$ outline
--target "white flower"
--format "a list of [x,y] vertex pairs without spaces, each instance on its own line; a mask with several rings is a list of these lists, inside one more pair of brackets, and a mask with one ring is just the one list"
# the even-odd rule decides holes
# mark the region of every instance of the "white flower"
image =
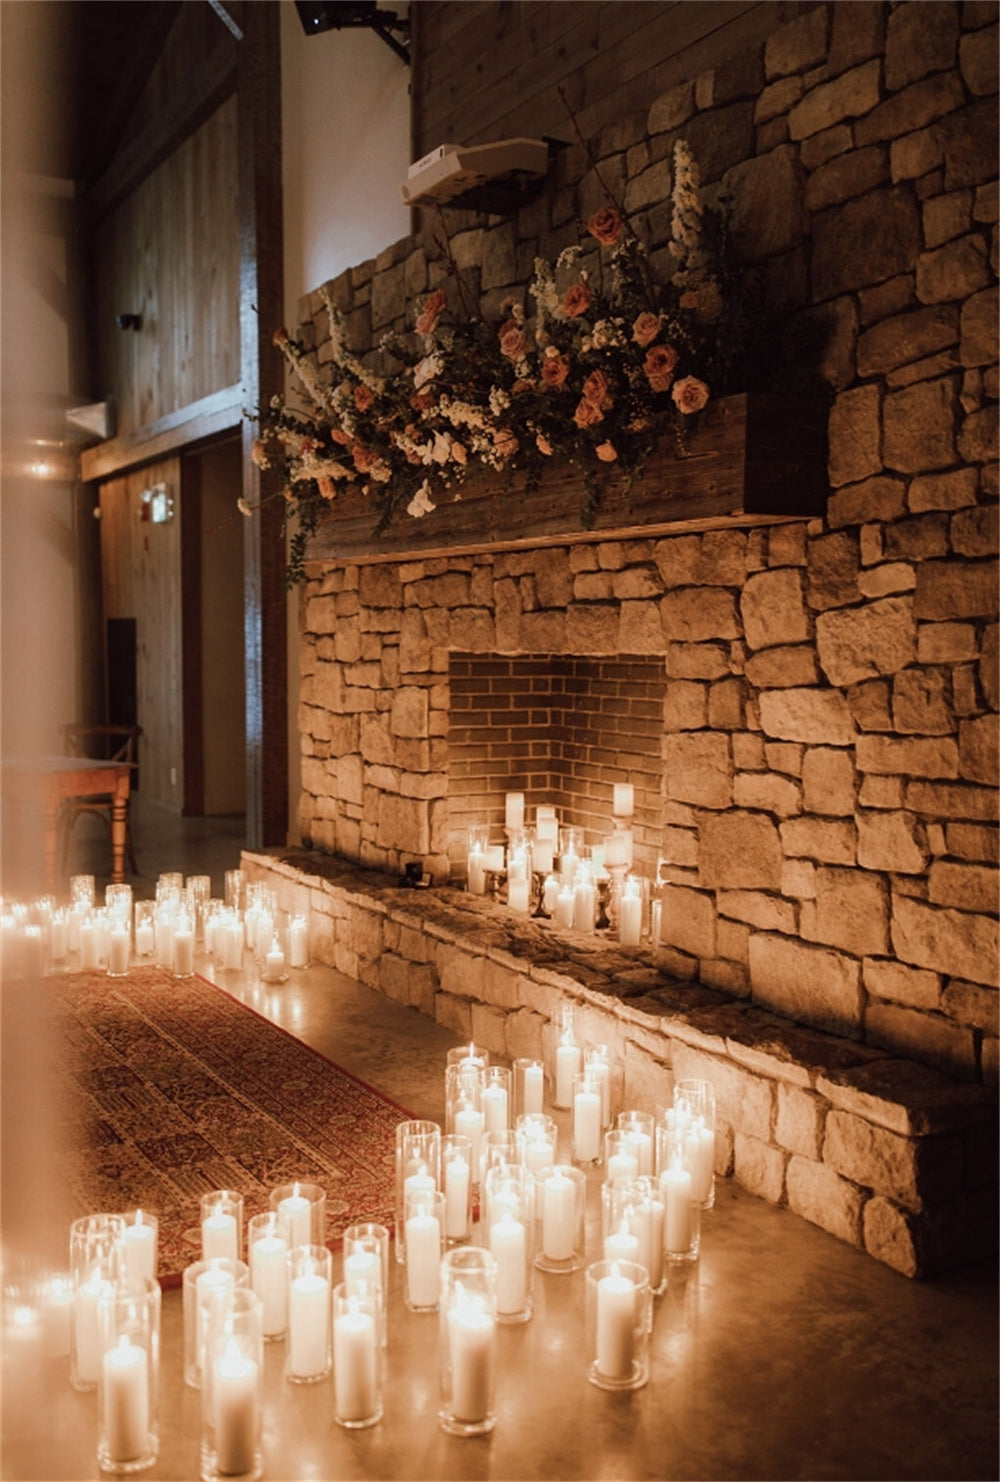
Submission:
[[246,518],[252,518],[253,512],[252,508],[249,503],[244,497],[237,498],[237,508],[240,514]]
[[436,352],[424,357],[414,368],[414,387],[418,389],[441,374],[444,366],[443,357]]
[[490,409],[494,417],[499,417],[504,410],[510,406],[510,397],[503,388],[494,385],[491,389],[489,395],[489,401]]
[[430,512],[436,507],[429,497],[430,492],[426,479],[412,498],[407,507],[407,512],[416,519]]

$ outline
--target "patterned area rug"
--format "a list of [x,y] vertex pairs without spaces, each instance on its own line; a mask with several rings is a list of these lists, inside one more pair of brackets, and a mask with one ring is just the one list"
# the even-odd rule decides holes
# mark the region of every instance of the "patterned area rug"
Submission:
[[364,1219],[394,1225],[394,1129],[409,1113],[203,978],[180,980],[151,967],[118,979],[87,972],[45,981],[53,991],[55,1068],[68,1085],[62,1176],[73,1214],[144,1208],[159,1219],[159,1277],[166,1284],[177,1280],[186,1265],[200,1257],[200,1194],[228,1187],[244,1194],[244,1221],[268,1207],[269,1190],[291,1180],[315,1182],[327,1191],[327,1242],[333,1246],[350,1224]]

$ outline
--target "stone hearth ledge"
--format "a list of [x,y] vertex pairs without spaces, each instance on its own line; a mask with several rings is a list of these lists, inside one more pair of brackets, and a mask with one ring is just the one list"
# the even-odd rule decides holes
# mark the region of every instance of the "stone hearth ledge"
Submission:
[[563,1002],[573,1002],[582,1038],[608,1044],[623,1068],[623,1104],[655,1112],[670,1102],[674,1078],[701,1077],[713,1081],[717,1103],[717,1172],[774,1204],[785,1207],[909,1277],[926,1277],[993,1256],[997,1229],[997,1104],[992,1092],[883,1051],[794,1023],[721,991],[668,975],[650,950],[632,949],[511,913],[504,907],[452,887],[406,888],[397,877],[314,851],[292,848],[242,854],[246,877],[274,886],[280,908],[310,913],[310,956],[417,1010],[502,1058],[543,1057],[543,1032]]

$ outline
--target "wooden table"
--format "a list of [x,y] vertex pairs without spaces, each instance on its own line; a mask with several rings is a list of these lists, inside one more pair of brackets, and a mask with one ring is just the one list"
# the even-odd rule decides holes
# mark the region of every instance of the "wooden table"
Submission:
[[124,882],[127,818],[132,767],[129,763],[57,756],[3,759],[4,790],[14,786],[30,789],[41,805],[45,876],[49,889],[55,889],[57,882],[57,848],[60,805],[65,798],[111,796],[112,882]]

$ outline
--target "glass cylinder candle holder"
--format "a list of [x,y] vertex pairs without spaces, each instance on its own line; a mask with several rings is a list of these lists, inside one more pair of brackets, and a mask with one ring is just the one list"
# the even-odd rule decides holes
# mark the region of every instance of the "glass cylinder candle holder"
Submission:
[[467,870],[467,888],[470,893],[484,896],[486,888],[485,853],[487,842],[487,832],[483,827],[469,829],[466,866]]
[[240,911],[244,909],[247,879],[245,872],[240,868],[224,871],[224,897],[226,905]]
[[406,1192],[405,1203],[406,1274],[405,1295],[406,1306],[411,1312],[425,1313],[437,1310],[440,1293],[440,1282],[446,1214],[444,1194],[437,1190],[410,1187]]
[[132,886],[126,883],[110,883],[105,886],[104,895],[104,904],[112,919],[124,921],[130,925],[133,907],[133,893]]
[[441,1263],[440,1346],[441,1407],[438,1414],[441,1426],[447,1433],[463,1436],[487,1433],[495,1426],[494,1387],[496,1344],[496,1262],[490,1251],[468,1245],[448,1252]]
[[81,1391],[95,1391],[100,1378],[102,1351],[101,1345],[108,1304],[114,1297],[121,1280],[125,1221],[123,1215],[100,1213],[75,1219],[70,1228],[70,1267],[73,1284],[73,1308],[70,1361],[70,1376],[73,1387]]
[[347,1228],[343,1236],[343,1285],[362,1294],[374,1290],[377,1300],[380,1342],[382,1347],[386,1347],[388,1331],[389,1263],[390,1234],[387,1227],[375,1222],[359,1222]]
[[55,907],[51,913],[48,925],[48,971],[58,973],[64,971],[69,951],[69,938],[68,911],[63,907]]
[[274,1210],[252,1215],[247,1226],[247,1247],[250,1288],[261,1298],[262,1310],[261,1318],[263,1341],[267,1343],[283,1340],[287,1331],[287,1256],[289,1248],[289,1229],[287,1221]]
[[665,1205],[657,1178],[647,1176],[619,1180],[603,1188],[604,1242],[603,1254],[606,1259],[624,1258],[634,1260],[646,1269],[652,1295],[660,1295],[666,1286],[665,1243]]
[[207,1339],[203,1393],[200,1477],[203,1482],[251,1482],[262,1475],[262,1388],[264,1365],[262,1299],[250,1288],[236,1289],[227,1310],[218,1314]]
[[638,1157],[627,1129],[614,1127],[608,1129],[604,1136],[603,1149],[604,1179],[606,1184],[611,1184],[620,1179],[633,1179],[639,1176]]
[[563,1164],[557,1164],[537,1173],[534,1197],[535,1230],[534,1247],[534,1264],[541,1270],[557,1273],[568,1273],[584,1267],[586,1180],[584,1173],[578,1168]]
[[310,943],[309,916],[307,912],[296,912],[291,915],[288,924],[289,952],[289,965],[292,970],[300,970],[308,967],[310,962]]
[[171,966],[172,975],[176,978],[186,978],[194,975],[195,965],[195,930],[193,916],[185,906],[177,912],[173,930]]
[[311,1244],[292,1247],[286,1259],[288,1282],[288,1313],[286,1379],[295,1384],[314,1384],[329,1375],[332,1361],[331,1340],[332,1253],[326,1246]]
[[155,1279],[157,1273],[158,1255],[158,1220],[155,1216],[140,1208],[125,1215],[122,1250],[122,1284],[129,1288],[139,1288],[144,1281]]
[[338,1424],[349,1429],[366,1428],[378,1422],[382,1415],[381,1375],[378,1297],[376,1288],[340,1283],[333,1291],[333,1345],[334,1415]]
[[196,948],[203,951],[205,942],[205,919],[208,904],[210,900],[212,883],[210,875],[191,875],[185,879],[185,895],[194,926]]
[[287,1222],[290,1249],[303,1245],[324,1245],[326,1238],[326,1193],[322,1187],[312,1182],[298,1180],[276,1186],[269,1194],[269,1207]]
[[554,1119],[543,1113],[528,1113],[518,1117],[515,1130],[519,1151],[519,1160],[532,1174],[555,1164],[558,1141],[558,1126]]
[[564,827],[559,830],[559,872],[562,883],[572,889],[578,867],[581,860],[583,845],[581,831],[570,827]]
[[618,1092],[615,1060],[608,1044],[587,1042],[583,1046],[582,1069],[588,1072],[600,1082],[602,1105],[601,1113],[603,1130],[610,1127],[617,1112]]
[[542,1113],[544,1109],[544,1066],[541,1060],[528,1057],[519,1057],[514,1060],[512,1068],[513,1100],[513,1120],[522,1115],[534,1113]]
[[590,1265],[586,1272],[586,1321],[588,1368],[587,1377],[597,1387],[610,1390],[627,1390],[639,1388],[647,1382],[649,1375],[649,1336],[651,1328],[652,1306],[646,1269],[634,1262],[601,1260]]
[[497,1065],[490,1065],[484,1068],[481,1092],[481,1105],[484,1133],[494,1133],[510,1129],[512,1125],[512,1072],[510,1068]]
[[146,963],[153,961],[155,950],[155,902],[147,900],[135,901],[134,910],[134,955],[137,960]]
[[589,1071],[580,1071],[573,1079],[571,1132],[573,1162],[583,1167],[596,1167],[600,1161],[602,1149],[602,1097],[600,1080]]
[[714,1207],[715,1187],[716,1110],[714,1088],[710,1081],[699,1079],[680,1079],[674,1085],[674,1110],[681,1125],[679,1131],[683,1146],[682,1155],[684,1163],[691,1173],[695,1196],[704,1211]]
[[130,917],[112,916],[107,921],[107,972],[109,977],[124,977],[128,975],[131,966],[132,948]]
[[550,1085],[553,1105],[560,1109],[571,1108],[573,1077],[583,1068],[582,1046],[576,1036],[573,1004],[562,1004],[557,1016],[543,1031],[543,1039],[547,1041]]
[[626,1110],[618,1114],[616,1125],[619,1130],[625,1132],[627,1141],[636,1158],[638,1176],[651,1176],[655,1171],[655,1119],[652,1114],[634,1110]]
[[701,1203],[695,1196],[694,1181],[679,1152],[675,1152],[672,1163],[660,1171],[658,1179],[659,1196],[664,1210],[664,1251],[667,1262],[671,1264],[683,1264],[697,1261],[700,1249],[700,1227]]
[[69,885],[71,905],[80,905],[90,910],[94,907],[96,898],[95,879],[93,875],[78,874],[70,877]]
[[155,892],[157,902],[170,900],[178,903],[184,893],[184,877],[182,872],[169,871],[160,873],[157,880]]
[[474,1042],[470,1042],[465,1044],[449,1047],[446,1053],[446,1068],[455,1065],[461,1065],[467,1068],[483,1068],[490,1063],[489,1051]]
[[269,918],[269,927],[258,932],[255,945],[255,960],[262,983],[277,984],[287,981],[290,974],[290,952],[288,923],[283,913],[278,912],[273,918]]
[[207,1339],[212,1323],[229,1308],[234,1290],[249,1286],[249,1267],[244,1261],[222,1258],[192,1262],[184,1271],[182,1277],[182,1292],[184,1339],[184,1380],[189,1387],[202,1388]]
[[68,1271],[51,1273],[47,1278],[42,1289],[42,1317],[45,1336],[45,1357],[60,1361],[69,1360],[72,1342],[73,1300],[73,1279]]
[[200,1197],[201,1231],[201,1255],[203,1260],[220,1257],[235,1260],[241,1259],[243,1248],[243,1196],[233,1190],[220,1189],[205,1193]]
[[118,1474],[137,1472],[153,1464],[159,1452],[158,1409],[161,1293],[158,1281],[149,1280],[127,1292],[119,1291],[105,1309],[100,1380],[98,1386],[98,1460],[102,1470]]
[[503,1323],[527,1322],[532,1313],[531,1278],[533,1267],[534,1204],[535,1176],[522,1167],[494,1167],[484,1177],[483,1207],[480,1225],[481,1244],[493,1254],[496,1264],[497,1320]]
[[407,1188],[418,1188],[430,1191],[440,1186],[441,1129],[438,1123],[424,1119],[413,1119],[397,1124],[395,1149],[395,1253],[397,1261],[404,1262],[406,1253],[405,1236],[406,1210],[405,1199]]
[[448,1064],[445,1075],[445,1132],[466,1135],[471,1141],[473,1180],[478,1182],[485,1120],[482,1101],[486,1068],[463,1062]]
[[449,1246],[469,1241],[472,1231],[472,1191],[473,1183],[471,1139],[462,1134],[446,1134],[441,1141],[441,1174],[442,1190],[445,1196],[445,1237]]

